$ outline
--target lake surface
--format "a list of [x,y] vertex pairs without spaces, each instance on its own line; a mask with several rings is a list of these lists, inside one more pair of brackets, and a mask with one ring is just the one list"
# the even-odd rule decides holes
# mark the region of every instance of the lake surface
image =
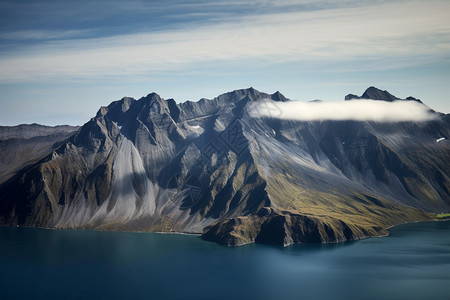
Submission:
[[106,298],[123,299],[450,299],[450,222],[425,222],[402,225],[392,229],[389,237],[375,238],[333,245],[297,245],[284,248],[260,245],[248,245],[240,247],[225,247],[204,241],[196,236],[167,234],[53,230],[9,227],[0,227],[0,299],[102,299]]

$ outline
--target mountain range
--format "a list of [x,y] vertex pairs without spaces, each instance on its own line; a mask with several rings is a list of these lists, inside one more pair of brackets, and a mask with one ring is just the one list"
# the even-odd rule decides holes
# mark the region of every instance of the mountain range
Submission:
[[[226,245],[239,245],[256,242],[286,246],[295,243],[314,242],[331,243],[387,234],[390,227],[401,223],[435,219],[436,213],[450,211],[450,115],[431,111],[435,118],[425,122],[299,121],[283,119],[276,104],[290,101],[279,92],[268,94],[249,88],[223,94],[211,100],[202,99],[197,102],[176,103],[173,99],[164,100],[154,92],[138,100],[127,97],[100,108],[96,115],[81,127],[47,127],[35,124],[0,128],[0,225],[12,225],[53,228],[166,232],[201,234],[204,239]],[[412,97],[402,99],[371,86],[360,97],[349,93],[345,100],[371,99],[383,101],[422,101]],[[248,112],[256,104],[263,110],[268,102],[272,117],[256,117]]]

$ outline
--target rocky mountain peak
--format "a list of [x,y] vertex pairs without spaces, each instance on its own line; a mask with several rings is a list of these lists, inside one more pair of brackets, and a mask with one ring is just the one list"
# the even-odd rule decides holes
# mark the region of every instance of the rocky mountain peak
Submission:
[[278,102],[285,102],[290,100],[288,99],[282,94],[278,91],[275,92],[275,93],[271,95],[271,99]]
[[163,100],[162,99],[157,93],[153,92],[146,96],[139,99],[138,101],[151,102],[155,101],[159,102]]
[[260,97],[261,93],[252,87],[249,87],[251,88],[234,90],[234,91],[223,94],[216,98],[220,101],[223,101],[236,103],[240,101],[245,98],[247,98],[252,101],[253,101]]
[[166,101],[162,99],[159,95],[155,93],[152,93],[138,100],[139,107],[146,107],[150,108],[150,110],[156,113],[163,113],[163,111],[168,110]]
[[252,87],[251,88],[235,90],[231,92],[225,93],[214,99],[220,103],[217,103],[221,106],[228,103],[233,103],[239,107],[244,108],[248,103],[267,100],[270,99],[277,102],[285,102],[290,100],[287,98],[278,91],[272,94],[268,94],[257,90]]
[[365,99],[382,100],[391,102],[397,100],[401,99],[389,93],[388,91],[379,89],[373,86],[371,86],[363,93],[361,97]]
[[379,89],[373,86],[370,86],[370,87],[366,89],[364,93],[360,96],[358,96],[354,94],[349,94],[345,96],[345,100],[364,99],[378,100],[391,102],[400,100],[403,101],[416,101],[422,103],[420,100],[410,96],[405,99],[402,99],[395,96],[388,92],[389,91]]
[[107,106],[102,106],[99,110],[96,115],[97,118],[102,117],[108,114],[108,117],[115,121],[119,120],[121,115],[127,111],[130,107],[136,100],[132,98],[128,97],[124,97],[120,100],[114,101],[110,104]]
[[360,97],[354,94],[348,94],[345,96],[345,100],[347,100],[360,99]]

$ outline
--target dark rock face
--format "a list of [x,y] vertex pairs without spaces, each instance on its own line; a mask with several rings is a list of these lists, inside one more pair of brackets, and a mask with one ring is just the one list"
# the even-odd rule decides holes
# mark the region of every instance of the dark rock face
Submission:
[[403,101],[416,101],[422,103],[420,100],[410,96],[405,99],[401,99],[391,94],[387,91],[385,90],[381,90],[375,87],[371,86],[360,96],[355,95],[353,94],[349,94],[345,96],[345,100],[364,99],[380,100],[385,101],[391,102],[400,100]]
[[[93,118],[78,130],[58,134],[54,143],[41,142],[39,154],[34,160],[20,161],[12,160],[0,186],[0,224],[48,227],[203,233],[203,238],[227,245],[238,245],[252,242],[285,245],[308,242],[338,242],[386,233],[386,228],[403,222],[430,219],[432,212],[448,211],[450,207],[450,178],[448,172],[450,145],[447,139],[436,141],[450,136],[450,117],[438,113],[435,120],[422,123],[381,123],[346,121],[307,122],[289,121],[273,118],[250,117],[249,108],[256,102],[263,104],[289,101],[281,93],[267,94],[251,88],[223,94],[216,98],[178,104],[172,99],[164,100],[154,93],[140,99],[124,98],[101,108]],[[364,95],[387,101],[398,99],[387,92],[369,88]]]
[[383,91],[372,86],[373,87],[370,87],[365,91],[361,97],[362,98],[367,99],[371,99],[382,100],[391,102],[399,99],[388,92],[384,90],[385,91]]
[[333,243],[363,238],[369,235],[378,235],[387,233],[379,228],[370,228],[369,230],[350,225],[340,220],[328,217],[316,217],[304,215],[289,211],[281,211],[277,209],[264,207],[256,215],[244,216],[224,220],[206,228],[203,238],[212,241],[225,245],[241,245],[251,243],[273,244],[281,246],[287,246],[292,244],[305,243]]

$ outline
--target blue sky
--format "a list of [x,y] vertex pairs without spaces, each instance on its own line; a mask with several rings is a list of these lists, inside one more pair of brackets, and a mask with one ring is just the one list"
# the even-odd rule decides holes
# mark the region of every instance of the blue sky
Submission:
[[421,99],[431,108],[446,113],[450,113],[450,1],[335,1],[292,0],[264,1],[115,1],[0,1],[0,125],[14,125],[33,122],[50,125],[64,124],[81,125],[94,116],[99,107],[126,96],[139,98],[153,92],[180,102],[215,97],[222,93],[251,86],[267,93],[279,91],[289,98],[297,100],[342,100],[347,93],[362,94],[366,87],[373,85],[403,98],[411,95]]

